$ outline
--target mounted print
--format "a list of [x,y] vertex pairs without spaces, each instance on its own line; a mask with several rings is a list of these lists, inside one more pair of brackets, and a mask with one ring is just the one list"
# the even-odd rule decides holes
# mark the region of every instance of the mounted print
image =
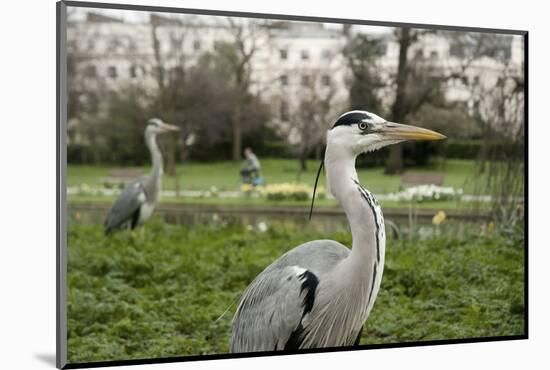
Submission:
[[165,362],[520,339],[527,339],[527,31],[518,31],[267,14],[244,13],[66,1],[58,3],[58,137],[57,366],[61,368]]

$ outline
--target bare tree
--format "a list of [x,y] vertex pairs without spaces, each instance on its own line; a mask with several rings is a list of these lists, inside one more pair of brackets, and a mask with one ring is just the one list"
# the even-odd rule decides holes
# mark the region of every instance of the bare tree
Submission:
[[[181,104],[185,86],[186,57],[183,51],[183,44],[188,31],[181,17],[169,17],[152,14],[150,20],[152,45],[154,60],[153,74],[156,81],[158,90],[154,110],[167,121],[172,122],[180,126],[179,138],[180,146],[183,151],[187,136],[191,134],[182,123],[185,109]],[[168,174],[174,177],[176,193],[179,193],[180,183],[176,168],[176,151],[177,143],[175,137],[166,137],[161,139],[165,142],[164,149]],[[164,33],[163,38],[159,36],[160,31]],[[166,44],[163,49],[162,40]]]
[[[282,77],[284,82],[279,93],[273,96],[280,110],[277,127],[278,134],[287,139],[296,154],[299,163],[298,180],[303,171],[307,170],[307,159],[314,151],[316,158],[320,157],[328,122],[332,122],[346,105],[347,95],[342,96],[338,94],[337,82],[333,78],[335,72],[327,61],[326,65],[315,68],[305,67],[298,67],[291,70],[286,70]],[[290,101],[286,98],[290,91],[299,91],[297,99]],[[293,76],[292,82],[288,82],[288,75]]]
[[99,163],[101,159],[101,151],[85,149],[99,147],[102,141],[101,128],[97,123],[98,119],[105,110],[106,106],[106,100],[101,98],[109,95],[108,85],[105,76],[100,75],[95,61],[93,57],[94,36],[91,30],[71,20],[71,14],[69,14],[67,37],[67,71],[68,107],[67,111],[68,119],[68,143],[69,149],[76,147],[80,148],[81,161]]
[[[169,17],[152,14],[150,19],[153,56],[153,73],[157,86],[157,92],[154,104],[154,111],[165,120],[181,125],[182,108],[179,102],[184,94],[185,82],[186,58],[182,48],[187,29],[180,17]],[[173,137],[162,138],[165,142],[164,148],[168,173],[176,178],[176,188],[179,188],[178,184],[179,178],[176,173],[175,159],[176,149],[176,143]],[[188,134],[185,130],[181,130],[180,135]]]
[[[473,65],[483,57],[498,58],[505,47],[502,42],[503,39],[492,35],[477,33],[447,33],[438,31],[403,28],[396,28],[393,33],[399,47],[398,60],[396,74],[389,80],[393,85],[395,96],[391,105],[389,117],[392,121],[403,122],[426,104],[445,105],[444,91],[447,84],[454,80],[462,80],[466,78]],[[444,65],[440,64],[441,60],[439,55],[426,57],[423,52],[421,43],[431,37],[442,37],[447,39],[453,48],[460,51]],[[401,173],[403,169],[403,146],[392,146],[389,150],[389,156],[386,163],[385,173],[390,174]],[[412,51],[418,52],[413,55]]]
[[262,44],[267,42],[268,36],[264,27],[266,25],[255,20],[249,19],[247,20],[228,17],[227,21],[232,38],[231,42],[236,52],[236,58],[229,59],[234,79],[237,96],[236,104],[231,121],[233,141],[232,154],[233,160],[237,161],[241,159],[243,130],[242,123],[244,112],[250,92],[253,58]]
[[501,72],[494,84],[479,84],[475,89],[475,96],[474,113],[482,125],[482,150],[478,158],[476,172],[476,193],[481,194],[492,195],[491,214],[494,219],[512,224],[516,221],[523,218],[523,206],[525,157],[525,123],[524,118],[525,106],[524,89],[525,89],[523,76],[516,66],[508,64]]
[[[425,86],[418,85],[416,79],[412,85],[411,80],[424,74],[426,65],[418,63],[420,61],[410,58],[411,49],[415,44],[427,31],[408,28],[396,28],[393,35],[398,45],[399,50],[396,71],[388,71],[382,66],[378,64],[378,59],[383,53],[382,40],[371,39],[364,35],[360,34],[353,35],[350,27],[344,27],[344,34],[347,40],[345,51],[351,71],[350,105],[356,109],[361,109],[365,106],[383,115],[388,115],[390,120],[397,122],[403,122],[408,114],[411,114],[432,98],[438,90],[429,85]],[[391,146],[389,152],[385,172],[389,174],[398,173],[403,171],[402,146]],[[388,94],[393,96],[387,108],[383,98]]]
[[383,80],[380,68],[377,64],[377,60],[383,53],[383,45],[382,40],[370,37],[364,34],[358,34],[353,37],[349,26],[344,28],[344,33],[346,40],[346,44],[343,51],[351,73],[351,79],[348,83],[350,87],[349,96],[349,104],[351,109],[366,109],[380,114],[384,114],[384,109],[381,97],[381,91],[387,87],[387,83]]

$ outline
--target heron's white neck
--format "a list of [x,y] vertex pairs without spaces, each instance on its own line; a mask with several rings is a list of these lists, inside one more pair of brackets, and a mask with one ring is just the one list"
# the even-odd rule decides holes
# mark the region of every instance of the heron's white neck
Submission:
[[152,163],[152,170],[150,178],[150,189],[155,197],[159,194],[160,190],[162,177],[163,173],[163,162],[162,155],[156,140],[157,134],[150,134],[145,136],[146,145],[149,149],[151,155]]
[[375,302],[381,281],[384,260],[385,236],[379,233],[381,216],[378,205],[370,193],[359,185],[355,164],[356,156],[348,144],[334,136],[328,136],[324,162],[327,178],[327,186],[345,211],[352,233],[352,249],[348,256],[335,265],[330,274],[320,281],[319,295],[316,299],[319,309],[312,312],[315,318],[308,330],[315,333],[327,333],[317,341],[323,345],[349,345],[355,341]]
[[345,211],[352,232],[352,250],[350,254],[340,265],[335,268],[336,280],[342,281],[346,289],[360,297],[359,301],[362,302],[358,311],[361,318],[365,320],[372,308],[378,292],[383,271],[385,248],[385,229],[383,217],[380,207],[371,193],[360,185],[355,167],[356,155],[348,147],[337,142],[328,142],[325,157],[325,164],[328,187]]

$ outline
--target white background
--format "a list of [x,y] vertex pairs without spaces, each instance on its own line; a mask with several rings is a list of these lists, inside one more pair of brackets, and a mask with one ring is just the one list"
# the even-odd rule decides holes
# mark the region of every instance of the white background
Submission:
[[[0,311],[0,369],[37,369],[54,367],[55,345],[55,18],[55,0],[3,1],[0,22],[1,31],[0,126]],[[529,262],[530,276],[529,307],[530,339],[521,341],[455,345],[323,354],[138,366],[131,369],[213,369],[222,366],[227,369],[336,368],[377,368],[391,369],[398,367],[432,369],[497,368],[501,369],[540,368],[548,366],[549,337],[549,269],[548,215],[549,128],[550,85],[548,69],[550,65],[550,15],[543,2],[459,0],[448,1],[392,0],[355,1],[347,0],[276,0],[268,1],[238,0],[213,0],[193,1],[143,0],[134,2],[139,4],[286,14],[500,28],[525,29],[530,30],[529,77],[529,141],[529,233]]]

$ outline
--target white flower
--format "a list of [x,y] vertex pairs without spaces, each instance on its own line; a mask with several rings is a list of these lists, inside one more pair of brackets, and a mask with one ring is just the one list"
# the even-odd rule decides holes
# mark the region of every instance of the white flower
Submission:
[[267,231],[268,228],[266,223],[264,222],[260,222],[259,224],[258,222],[257,228],[258,226],[258,231],[262,232],[262,233]]
[[404,201],[414,201],[421,202],[431,200],[440,200],[453,199],[457,197],[457,195],[462,194],[462,188],[457,191],[451,187],[441,187],[431,184],[433,185],[422,185],[414,187],[409,188],[403,191],[396,193],[392,193],[387,196],[387,200]]

